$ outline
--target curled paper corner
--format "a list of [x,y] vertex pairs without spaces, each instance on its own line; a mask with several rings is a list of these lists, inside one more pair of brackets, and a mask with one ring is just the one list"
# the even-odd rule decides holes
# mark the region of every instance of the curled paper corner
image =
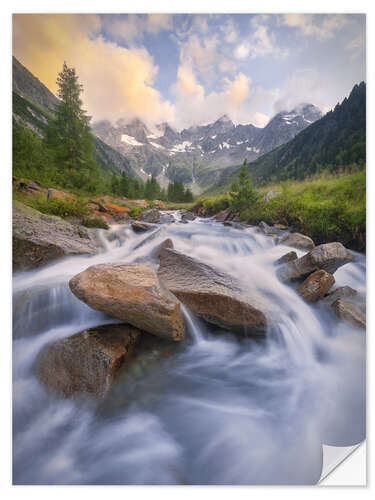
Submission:
[[322,444],[323,452],[323,459],[322,470],[320,478],[318,484],[320,483],[334,470],[345,460],[358,448],[366,441],[362,441],[354,445],[348,446],[333,446]]

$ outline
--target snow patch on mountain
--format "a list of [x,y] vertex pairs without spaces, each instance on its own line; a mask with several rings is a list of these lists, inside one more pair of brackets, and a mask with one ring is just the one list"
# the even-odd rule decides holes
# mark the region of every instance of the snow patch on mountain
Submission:
[[126,134],[122,134],[121,137],[121,142],[124,142],[132,146],[144,146],[144,143],[142,143],[138,142],[135,138]]

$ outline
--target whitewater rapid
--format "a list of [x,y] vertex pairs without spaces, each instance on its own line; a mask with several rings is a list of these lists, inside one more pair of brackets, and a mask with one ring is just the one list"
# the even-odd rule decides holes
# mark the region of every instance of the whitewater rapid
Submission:
[[[198,219],[182,225],[179,213],[173,213],[174,223],[161,225],[152,233],[136,234],[127,226],[112,226],[110,231],[99,231],[104,250],[95,256],[66,258],[34,271],[14,275],[13,364],[13,479],[15,484],[313,484],[319,480],[322,467],[322,445],[349,446],[365,439],[365,335],[363,331],[336,319],[323,301],[313,305],[305,303],[291,286],[280,282],[275,273],[274,260],[291,250],[252,228],[237,230],[208,219]],[[69,278],[91,265],[104,262],[143,262],[157,269],[157,262],[149,257],[153,249],[168,237],[172,239],[175,249],[221,269],[238,278],[246,286],[259,290],[277,305],[282,314],[264,339],[242,338],[204,323],[183,307],[188,334],[171,357],[163,357],[152,351],[144,363],[122,373],[109,393],[99,400],[81,396],[70,399],[61,399],[45,391],[34,374],[35,359],[46,344],[96,325],[115,322],[112,318],[91,309],[73,296],[68,287]],[[336,286],[349,285],[357,290],[361,299],[366,294],[365,257],[355,253],[356,260],[335,272]]]

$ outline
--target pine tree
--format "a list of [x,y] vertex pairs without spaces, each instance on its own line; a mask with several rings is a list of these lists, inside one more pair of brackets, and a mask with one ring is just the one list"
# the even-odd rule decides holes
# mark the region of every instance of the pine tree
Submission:
[[231,204],[233,209],[240,211],[246,208],[249,208],[257,202],[259,198],[259,196],[252,184],[247,168],[247,160],[245,160],[241,169],[239,173],[239,177],[238,184],[233,182],[231,196],[232,198],[232,202]]
[[93,150],[93,144],[90,129],[90,118],[82,108],[82,101],[80,97],[84,87],[78,82],[78,77],[74,68],[69,68],[64,61],[63,68],[57,77],[59,103],[57,107],[55,117],[50,122],[46,130],[46,144],[54,159],[63,180],[78,188],[95,189],[95,183],[98,179],[99,175],[98,167],[92,156]]

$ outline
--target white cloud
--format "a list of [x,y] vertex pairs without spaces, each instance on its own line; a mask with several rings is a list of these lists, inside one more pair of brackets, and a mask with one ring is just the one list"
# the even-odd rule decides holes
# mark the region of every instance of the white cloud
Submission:
[[343,14],[283,14],[281,23],[287,26],[298,29],[299,33],[308,36],[314,36],[319,39],[328,39],[333,37],[336,32],[346,25],[348,21],[347,17]]
[[239,72],[233,79],[227,78],[223,78],[223,87],[221,91],[214,91],[206,94],[204,87],[198,82],[196,77],[192,68],[186,65],[180,65],[178,72],[178,78],[173,90],[176,96],[176,120],[174,124],[177,128],[181,128],[196,124],[207,123],[217,119],[220,115],[227,114],[234,119],[239,115],[244,104],[251,95],[251,78]]
[[157,34],[164,30],[169,30],[173,28],[173,15],[169,14],[140,14],[110,15],[102,15],[103,26],[119,41],[124,41],[128,43],[131,43],[137,40],[142,40],[146,33]]
[[346,46],[345,49],[351,52],[352,59],[353,58],[361,57],[365,49],[365,34],[362,32],[350,41]]
[[253,119],[253,124],[258,127],[262,127],[262,128],[266,126],[270,119],[271,118],[267,115],[259,112],[255,112],[254,121]]
[[282,48],[277,45],[275,34],[271,32],[268,26],[261,23],[267,20],[267,17],[263,16],[258,16],[252,19],[250,28],[251,32],[248,39],[237,46],[235,50],[234,55],[237,59],[242,60],[249,58],[252,59],[268,56],[277,57],[285,57],[289,54],[287,48]]

